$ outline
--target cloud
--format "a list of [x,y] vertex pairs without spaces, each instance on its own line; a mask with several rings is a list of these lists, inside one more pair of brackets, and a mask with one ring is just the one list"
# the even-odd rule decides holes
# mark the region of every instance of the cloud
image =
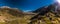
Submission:
[[3,6],[1,7],[0,8],[11,8],[8,6]]
[[33,10],[24,10],[24,12],[28,12]]

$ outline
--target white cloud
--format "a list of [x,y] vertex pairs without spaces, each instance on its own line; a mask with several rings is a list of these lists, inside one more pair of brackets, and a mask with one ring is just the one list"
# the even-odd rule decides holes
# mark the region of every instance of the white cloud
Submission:
[[28,12],[32,10],[24,10],[24,12]]
[[0,8],[11,8],[8,6],[3,6]]

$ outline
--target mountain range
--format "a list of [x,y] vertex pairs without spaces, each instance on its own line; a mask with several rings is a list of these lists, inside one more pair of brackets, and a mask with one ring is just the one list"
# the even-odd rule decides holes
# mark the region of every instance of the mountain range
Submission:
[[50,4],[52,5],[42,7],[37,9],[37,10],[29,12],[23,12],[23,11],[16,8],[12,8],[7,6],[0,7],[0,24],[60,24],[60,10],[57,9],[59,8],[58,6],[56,10],[56,4]]

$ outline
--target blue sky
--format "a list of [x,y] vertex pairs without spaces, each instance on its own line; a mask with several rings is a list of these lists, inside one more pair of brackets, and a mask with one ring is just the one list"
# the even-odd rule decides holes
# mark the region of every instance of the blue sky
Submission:
[[20,9],[24,11],[32,11],[44,6],[47,6],[53,3],[55,1],[51,0],[0,0],[0,6],[8,6]]

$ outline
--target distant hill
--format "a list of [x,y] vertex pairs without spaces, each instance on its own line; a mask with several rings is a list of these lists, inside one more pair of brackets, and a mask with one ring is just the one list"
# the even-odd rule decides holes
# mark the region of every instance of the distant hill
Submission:
[[16,9],[12,8],[0,8],[0,12],[8,13],[9,14],[15,16],[21,16],[23,14],[21,10]]

